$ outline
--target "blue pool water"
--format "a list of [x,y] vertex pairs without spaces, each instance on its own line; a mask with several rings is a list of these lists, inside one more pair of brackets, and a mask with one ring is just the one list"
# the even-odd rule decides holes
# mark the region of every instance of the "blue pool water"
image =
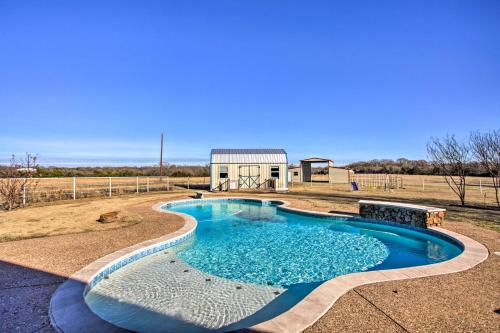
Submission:
[[274,204],[237,200],[222,200],[205,203],[189,203],[169,206],[165,209],[192,215],[198,222],[195,238],[177,248],[177,256],[190,265],[204,272],[232,280],[265,285],[289,286],[300,283],[321,282],[341,275],[362,271],[406,267],[437,263],[457,256],[462,250],[458,245],[426,233],[391,225],[378,224],[350,218],[321,218],[291,213],[280,210]]
[[116,325],[137,332],[225,332],[245,328],[270,319],[290,309],[324,281],[338,276],[355,272],[432,264],[453,258],[462,252],[460,244],[423,230],[350,218],[323,218],[287,212],[279,208],[275,202],[218,199],[205,201],[197,200],[167,204],[163,209],[191,215],[199,222],[194,236],[175,246],[152,254],[130,263],[112,273],[89,290],[85,297],[88,306],[103,319]]

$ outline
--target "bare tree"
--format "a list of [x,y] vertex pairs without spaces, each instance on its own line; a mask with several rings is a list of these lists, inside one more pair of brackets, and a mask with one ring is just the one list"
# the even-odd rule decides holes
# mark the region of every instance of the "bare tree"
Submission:
[[[9,162],[9,165],[0,169],[0,199],[2,199],[2,206],[8,210],[18,207],[23,203],[23,192],[37,170],[37,155],[32,155],[27,153],[25,157],[19,160],[13,154]],[[30,185],[35,186],[33,182]]]
[[474,156],[481,165],[487,170],[493,181],[493,185],[495,192],[497,205],[500,209],[500,204],[498,191],[500,186],[500,130],[494,130],[486,133],[474,132],[470,134],[470,144]]
[[439,169],[448,185],[460,199],[462,207],[465,205],[466,185],[466,177],[468,173],[468,164],[470,161],[470,149],[468,145],[457,141],[454,135],[448,135],[442,139],[432,137],[427,145],[427,151],[433,165]]

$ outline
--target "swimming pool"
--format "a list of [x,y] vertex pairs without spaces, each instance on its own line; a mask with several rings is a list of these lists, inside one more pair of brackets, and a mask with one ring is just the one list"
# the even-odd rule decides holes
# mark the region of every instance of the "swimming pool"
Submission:
[[279,206],[280,202],[237,199],[210,199],[169,203],[163,206],[165,210],[193,216],[199,222],[194,236],[164,251],[158,251],[118,269],[91,288],[86,295],[86,302],[94,312],[104,319],[118,326],[141,332],[188,331],[202,331],[207,330],[226,331],[250,326],[273,317],[289,309],[324,281],[349,273],[433,264],[451,259],[463,251],[458,242],[436,232],[355,218],[314,216],[309,214],[287,211]]

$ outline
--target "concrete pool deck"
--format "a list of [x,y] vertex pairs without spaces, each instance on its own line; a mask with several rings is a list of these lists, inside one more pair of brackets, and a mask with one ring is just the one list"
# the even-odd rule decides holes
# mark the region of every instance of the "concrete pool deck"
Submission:
[[[498,256],[491,256],[488,260],[472,269],[461,273],[403,281],[387,282],[358,287],[344,295],[321,319],[306,331],[311,332],[326,332],[352,330],[367,330],[386,327],[399,330],[403,327],[411,331],[420,331],[424,328],[443,327],[456,330],[473,327],[477,330],[491,331],[498,326],[498,316],[493,311],[492,307],[497,306],[498,292],[494,287],[498,285]],[[166,230],[152,230],[166,227],[161,221],[175,222],[175,218],[148,213],[150,219],[146,219],[136,226],[103,232],[87,233],[26,240],[0,244],[0,259],[4,261],[2,267],[2,290],[1,299],[3,308],[1,314],[2,331],[52,331],[47,324],[47,307],[48,299],[54,290],[68,275],[105,254],[132,244],[161,235]],[[498,237],[498,233],[464,223],[453,223],[448,226],[462,233],[467,234],[485,243],[494,251]],[[147,213],[144,205],[143,214]]]

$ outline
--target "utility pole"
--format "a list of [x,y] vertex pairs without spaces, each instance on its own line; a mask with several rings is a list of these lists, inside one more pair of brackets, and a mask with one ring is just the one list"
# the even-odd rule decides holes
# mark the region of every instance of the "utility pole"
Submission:
[[162,180],[163,172],[163,132],[161,135],[160,156],[160,181]]

